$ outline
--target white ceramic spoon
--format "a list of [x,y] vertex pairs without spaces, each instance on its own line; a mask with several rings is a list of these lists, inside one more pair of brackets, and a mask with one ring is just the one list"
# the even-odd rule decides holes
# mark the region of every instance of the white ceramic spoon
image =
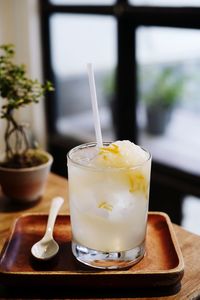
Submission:
[[32,246],[31,251],[32,255],[38,259],[43,260],[47,260],[51,258],[56,255],[59,249],[59,247],[56,241],[54,240],[53,235],[53,231],[57,215],[64,201],[65,200],[61,197],[57,197],[53,198],[48,218],[48,220],[45,234],[43,238]]

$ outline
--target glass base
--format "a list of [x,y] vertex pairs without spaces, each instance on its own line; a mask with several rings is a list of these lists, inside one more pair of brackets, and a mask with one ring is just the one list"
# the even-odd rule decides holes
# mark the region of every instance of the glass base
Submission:
[[145,251],[145,244],[144,242],[142,243],[138,246],[132,249],[126,251],[114,252],[104,252],[91,249],[81,245],[74,242],[72,242],[72,250],[73,254],[76,258],[79,261],[86,265],[97,268],[104,269],[118,269],[127,268],[137,263],[144,257]]

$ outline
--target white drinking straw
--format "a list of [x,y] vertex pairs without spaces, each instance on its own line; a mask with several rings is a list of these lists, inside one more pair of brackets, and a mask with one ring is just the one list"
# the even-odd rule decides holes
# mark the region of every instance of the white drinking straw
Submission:
[[93,68],[92,64],[91,63],[87,63],[87,70],[88,74],[90,91],[91,97],[92,106],[94,122],[95,131],[96,139],[98,147],[102,147],[103,146],[101,129],[100,122],[98,106],[97,99],[95,83]]

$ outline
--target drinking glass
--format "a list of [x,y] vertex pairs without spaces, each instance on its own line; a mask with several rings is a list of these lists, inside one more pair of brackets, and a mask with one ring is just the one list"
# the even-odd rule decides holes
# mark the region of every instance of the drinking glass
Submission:
[[[124,168],[110,167],[102,167],[90,163],[98,154],[99,149],[95,143],[88,143],[77,146],[67,153],[68,167],[69,197],[72,234],[72,251],[77,260],[87,265],[98,268],[107,269],[116,269],[129,267],[142,259],[145,252],[145,242],[148,212],[149,192],[151,164],[151,156],[149,152],[143,149],[146,153],[146,157],[145,161],[133,167]],[[105,147],[111,143],[104,143]]]

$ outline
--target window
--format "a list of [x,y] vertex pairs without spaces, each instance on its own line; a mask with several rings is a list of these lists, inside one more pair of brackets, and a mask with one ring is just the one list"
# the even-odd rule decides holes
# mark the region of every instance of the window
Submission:
[[[49,139],[49,146],[55,158],[55,171],[61,174],[65,174],[65,162],[66,152],[73,146],[79,143],[94,139],[94,133],[87,76],[85,66],[88,60],[93,60],[104,140],[109,139],[129,139],[146,147],[152,152],[153,158],[152,184],[151,195],[153,205],[149,209],[160,209],[170,213],[173,220],[179,223],[181,218],[180,204],[183,194],[200,195],[199,183],[200,173],[200,144],[198,136],[198,130],[200,123],[199,74],[200,54],[200,4],[198,0],[164,0],[117,0],[91,1],[78,0],[74,1],[66,0],[44,0],[40,2],[41,8],[41,19],[43,38],[43,54],[45,77],[53,80],[57,90],[47,101],[47,108]],[[146,102],[147,98],[159,101],[163,92],[167,98],[167,106],[172,108],[162,117],[163,107],[158,109],[156,115],[160,117],[160,123],[163,128],[148,123],[149,115],[153,115],[152,108],[150,113]],[[160,95],[156,100],[154,95]],[[150,118],[155,122],[155,116]],[[169,102],[174,104],[170,106]]]
[[193,7],[200,7],[200,5],[199,0],[161,0],[130,0],[130,4],[137,5],[143,5],[158,6],[162,6],[177,7],[186,7],[184,6]]
[[115,3],[115,0],[87,0],[89,1],[85,0],[52,0],[50,1],[52,4],[61,5],[102,5],[106,4],[107,5]]
[[[146,114],[146,120],[141,121],[139,143],[149,148],[157,161],[194,173],[199,173],[200,157],[200,141],[198,137],[200,125],[200,78],[199,74],[200,60],[200,31],[192,29],[185,29],[153,27],[139,27],[136,32],[137,43],[137,60],[139,81],[140,101]],[[165,123],[165,116],[161,110],[159,105],[166,106],[165,111],[167,113],[166,126]],[[167,91],[164,85],[170,83],[170,90]],[[164,81],[163,76],[161,81],[161,76],[166,75],[168,70],[168,78]],[[165,99],[161,89],[163,89],[167,94]],[[160,86],[154,85],[154,81],[160,83]],[[153,113],[154,108],[155,116]]]
[[104,137],[108,140],[112,140],[114,135],[112,122],[111,109],[111,105],[109,81],[111,81],[116,64],[116,24],[113,17],[107,16],[76,15],[72,14],[69,15],[55,14],[50,17],[50,35],[52,36],[51,43],[52,54],[51,58],[57,93],[57,117],[55,121],[57,133],[66,136],[72,136],[78,140],[87,141],[95,140],[93,125],[93,120],[91,110],[91,104],[86,69],[86,62],[94,62],[97,87],[98,98],[102,123],[102,129]]

